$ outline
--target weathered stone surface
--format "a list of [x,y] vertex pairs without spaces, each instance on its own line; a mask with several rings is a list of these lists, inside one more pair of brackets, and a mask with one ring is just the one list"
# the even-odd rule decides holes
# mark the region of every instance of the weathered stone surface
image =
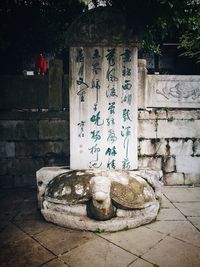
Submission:
[[150,250],[144,255],[143,254],[143,258],[151,262],[154,262],[156,265],[164,267],[188,267],[193,266],[195,267],[199,265],[200,259],[199,248],[195,246],[190,245],[184,242],[171,237],[166,237],[165,239],[158,243],[155,247]]
[[48,153],[50,153],[52,152],[57,154],[66,152],[64,150],[64,145],[65,145],[63,141],[54,141],[56,142],[50,141],[51,142],[47,141],[40,142],[36,141],[32,142],[17,142],[15,143],[16,149],[16,156],[19,157],[26,157],[26,156],[30,157],[30,156],[34,157],[43,156]]
[[147,229],[146,227],[141,227],[136,229],[128,231],[124,231],[117,233],[106,234],[108,233],[102,234],[105,239],[110,241],[118,246],[121,246],[128,251],[129,251],[139,256],[143,255],[145,253],[151,248],[165,237],[165,234],[160,233],[152,231],[151,229]]
[[[2,246],[1,249],[0,260],[2,267],[11,266],[38,266],[42,264],[42,263],[50,260],[54,258],[55,256],[48,250],[43,247],[37,242],[31,238],[30,237],[26,237],[22,242],[16,241],[11,244]],[[21,255],[26,255],[25,257]]]
[[196,109],[197,110],[169,110],[167,111],[167,115],[168,119],[171,118],[183,120],[196,120],[200,119],[200,110]]
[[[40,207],[42,207],[41,211],[46,220],[67,227],[77,229],[95,231],[102,226],[105,231],[116,231],[124,228],[125,227],[134,228],[142,224],[145,224],[151,221],[157,215],[159,204],[156,200],[157,192],[155,196],[152,188],[146,183],[145,179],[141,178],[144,171],[138,172],[128,172],[103,170],[73,171],[69,171],[54,178],[55,172],[53,174],[52,180],[49,179],[48,171],[44,168],[37,174],[39,191],[38,198]],[[112,218],[115,214],[106,215],[104,214],[99,214],[96,218],[96,212],[107,207],[107,204],[111,197],[114,201],[113,204],[117,209],[116,217]],[[157,190],[156,184],[159,183],[150,176],[148,182]],[[110,188],[111,192],[106,193],[107,187],[105,189],[106,181],[110,181]],[[94,208],[97,209],[93,214],[91,209],[90,202],[93,203]],[[96,221],[90,218],[92,213],[92,218],[100,220],[108,220],[106,221]],[[122,198],[124,194],[126,194],[126,199]],[[97,186],[98,181],[102,183]],[[48,185],[45,186],[48,181],[50,181]],[[42,181],[44,176],[45,183]],[[111,201],[109,204],[112,208]],[[87,214],[86,211],[86,203],[87,205]],[[134,185],[132,188],[132,182]],[[46,192],[44,196],[44,191]],[[133,209],[135,207],[138,209]]]
[[72,231],[65,229],[61,227],[57,227],[53,229],[49,229],[38,234],[34,235],[34,238],[40,242],[45,245],[45,247],[52,251],[57,255],[59,255],[71,250],[79,246],[81,246],[91,240],[95,239],[97,237],[92,233],[76,231]]
[[145,108],[145,98],[147,87],[147,73],[146,64],[146,60],[142,59],[138,59],[138,107],[141,108]]
[[0,175],[0,188],[12,188],[14,185],[14,177],[10,175]]
[[166,157],[168,158],[164,158],[164,163],[162,164],[164,164],[163,168],[164,172],[168,173],[170,172],[174,172],[176,167],[176,159],[173,157]]
[[33,121],[15,121],[9,120],[11,121],[0,121],[0,140],[38,140],[38,126],[37,121],[31,120]]
[[57,259],[54,259],[51,261],[46,262],[48,263],[42,264],[42,266],[47,267],[56,267],[54,266],[59,267],[68,267],[68,265],[63,261],[59,258],[55,258]]
[[200,216],[200,203],[198,202],[194,202],[191,207],[191,204],[187,202],[183,203],[174,203],[175,206],[186,216]]
[[39,139],[42,140],[57,140],[62,139],[60,140],[65,140],[69,138],[69,130],[68,132],[69,127],[68,123],[66,121],[62,120],[56,120],[52,119],[54,120],[43,120],[39,121]]
[[40,169],[36,172],[37,183],[38,189],[38,196],[37,194],[38,201],[38,205],[40,209],[42,204],[42,203],[46,186],[50,180],[51,180],[58,175],[66,172],[70,170],[65,166],[66,167],[44,167]]
[[21,75],[1,75],[0,80],[1,96],[0,103],[1,109],[7,110],[15,108],[18,109],[48,108],[48,76],[42,76],[38,75],[30,76]]
[[139,146],[141,156],[142,155],[166,155],[166,149],[167,141],[163,139],[153,139],[149,140],[143,140],[139,141]]
[[153,265],[147,261],[144,260],[140,258],[139,258],[130,265],[128,266],[133,267],[153,267]]
[[169,147],[170,155],[192,155],[193,151],[193,141],[191,140],[180,140],[176,139],[178,140],[169,140],[169,145],[168,143]]
[[148,227],[155,231],[157,231],[162,233],[171,234],[169,235],[178,239],[186,242],[195,246],[196,246],[200,247],[200,232],[193,226],[187,221],[168,221],[167,225],[164,221],[158,221],[149,225],[148,226]]
[[151,157],[141,157],[140,159],[139,157],[138,167],[141,168],[149,168],[153,170],[161,170],[162,168],[161,169],[162,163],[162,158],[160,157],[155,157],[157,158]]
[[184,177],[183,173],[167,173],[169,174],[164,174],[163,179],[165,185],[183,185],[184,183]]
[[186,173],[188,174],[185,174],[185,180],[184,178],[185,182],[185,185],[200,185],[200,174],[193,174],[195,173],[190,174]]
[[[98,46],[90,47],[87,40],[86,44],[81,46],[78,45],[71,47],[70,52],[71,75],[70,92],[70,146],[71,150],[70,154],[70,163],[72,169],[92,169],[98,166],[102,169],[137,169],[137,103],[138,81],[137,47],[134,45],[127,46],[126,43],[120,45]],[[125,61],[122,56],[128,51],[129,55],[129,60]],[[98,65],[98,69],[95,73],[90,66]],[[110,53],[114,53],[113,62],[109,61]],[[81,64],[80,60],[80,54],[85,59]],[[82,75],[79,74],[80,68],[82,69]],[[94,53],[98,55],[96,59]]]
[[25,187],[29,188],[32,187],[36,187],[36,182],[35,175],[25,174],[27,175],[16,175],[12,178],[14,178],[14,187]]
[[48,105],[50,109],[61,109],[62,107],[62,79],[63,71],[62,60],[56,59],[50,61],[49,72],[49,88],[48,101]]
[[157,130],[156,126],[157,126],[156,120],[139,120],[138,123],[138,137],[141,138],[155,138],[153,139],[157,138]]
[[112,267],[125,267],[129,265],[132,261],[136,259],[136,256],[113,244],[109,242],[107,242],[101,238],[97,238],[94,240],[90,241],[83,245],[74,249],[71,251],[61,256],[62,261],[63,260],[71,266],[76,267],[86,267],[90,266],[103,267],[107,266]]
[[15,155],[15,143],[13,142],[0,142],[0,157],[3,158],[14,157]]
[[8,158],[10,159],[5,158],[1,158],[0,161],[0,175],[11,175],[15,174],[14,163],[14,159]]
[[15,174],[18,175],[28,175],[36,173],[37,170],[44,166],[44,162],[43,159],[39,158],[35,159],[23,158],[18,158],[20,159],[15,159],[14,165],[15,167]]
[[193,187],[192,188],[184,187],[179,187],[173,186],[171,187],[162,187],[162,190],[163,192],[171,202],[200,202],[200,196],[199,192],[200,190],[197,186],[197,188]]
[[147,109],[145,110],[139,110],[138,114],[138,118],[141,120],[148,120],[163,119],[167,119],[167,112],[166,110],[154,109]]
[[163,208],[165,209],[161,209],[158,215],[157,220],[160,221],[178,221],[176,220],[182,221],[186,220],[186,219],[179,210],[178,210],[174,208]]
[[157,138],[197,138],[199,137],[200,127],[200,120],[191,121],[187,120],[176,120],[170,121],[164,120],[160,120],[158,121],[157,134]]
[[188,173],[200,174],[200,157],[195,157],[178,155],[177,157],[176,155],[176,166],[177,172]]
[[148,75],[148,84],[147,107],[163,107],[186,108],[200,108],[200,95],[199,86],[200,78],[199,76],[173,75]]
[[[73,46],[78,44],[82,45],[86,43],[95,46],[94,44],[98,44],[105,45],[126,43],[127,44],[132,43],[138,41],[135,35],[127,26],[125,13],[121,10],[115,9],[107,7],[100,7],[87,11],[89,12],[85,12],[74,21],[71,25],[66,34],[66,44]],[[136,28],[134,32],[138,30]]]
[[199,230],[200,230],[200,216],[198,217],[187,217],[188,220]]
[[195,156],[200,155],[200,139],[198,139],[194,141],[194,155],[197,155]]

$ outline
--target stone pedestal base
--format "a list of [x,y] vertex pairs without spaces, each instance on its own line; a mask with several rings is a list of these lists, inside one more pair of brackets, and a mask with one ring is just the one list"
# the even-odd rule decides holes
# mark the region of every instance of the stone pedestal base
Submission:
[[[137,180],[146,186],[144,192],[148,190],[147,197],[150,191],[150,198],[146,203],[142,203],[142,206],[138,208],[130,208],[117,206],[115,207],[116,213],[114,217],[108,220],[96,220],[88,217],[86,201],[82,203],[80,201],[73,204],[69,201],[55,197],[55,192],[53,199],[49,193],[50,182],[56,176],[72,171],[64,167],[48,167],[40,169],[37,173],[38,197],[38,202],[41,212],[46,220],[67,228],[100,232],[107,231],[111,232],[133,228],[149,223],[155,219],[159,210],[159,181],[162,175],[162,171],[156,171],[145,169],[134,171],[129,171],[128,174],[132,177],[136,177]],[[126,184],[126,179],[123,181],[123,175],[119,176],[122,172],[116,171],[117,179],[121,179],[119,183],[129,190],[130,183]],[[112,171],[110,177],[108,174],[108,179],[111,179],[112,182],[115,181],[115,176],[113,179],[113,172]],[[61,183],[65,191],[67,187]],[[77,172],[80,176],[84,174]],[[123,202],[123,195],[122,197],[122,204]],[[93,172],[92,169],[90,175]],[[96,174],[94,170],[95,176]],[[89,195],[91,197],[90,192]]]

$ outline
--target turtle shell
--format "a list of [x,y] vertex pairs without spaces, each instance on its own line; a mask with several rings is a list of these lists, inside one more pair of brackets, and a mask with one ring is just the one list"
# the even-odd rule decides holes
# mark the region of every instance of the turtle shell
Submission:
[[131,177],[128,184],[124,185],[120,183],[114,181],[111,185],[111,198],[114,205],[119,208],[126,209],[139,209],[147,207],[152,204],[155,200],[155,196],[154,192],[152,188],[145,180]]
[[79,170],[77,171],[73,170],[75,171],[70,171],[55,177],[49,182],[46,188],[45,194],[45,198],[49,201],[54,203],[69,204],[73,204],[84,203],[88,201],[90,197],[89,190],[89,182],[93,175],[92,173],[88,173],[84,171]]

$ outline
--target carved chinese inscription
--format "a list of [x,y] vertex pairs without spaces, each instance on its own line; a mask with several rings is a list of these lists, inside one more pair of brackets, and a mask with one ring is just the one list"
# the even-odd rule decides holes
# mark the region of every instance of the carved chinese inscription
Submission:
[[70,129],[71,161],[71,168],[82,169],[92,168],[93,169],[132,169],[137,168],[137,154],[135,143],[137,139],[137,74],[137,63],[133,48],[129,47],[119,47],[75,47],[71,48],[71,68],[70,107],[70,119],[71,125]]

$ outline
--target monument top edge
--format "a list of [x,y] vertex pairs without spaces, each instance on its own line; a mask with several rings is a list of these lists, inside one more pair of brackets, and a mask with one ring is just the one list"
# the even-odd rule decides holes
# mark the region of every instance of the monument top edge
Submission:
[[89,46],[90,45],[99,44],[103,45],[111,43],[118,44],[134,43],[139,43],[137,34],[136,29],[134,31],[134,27],[129,27],[126,16],[121,10],[116,9],[109,7],[100,7],[88,11],[81,14],[71,25],[68,29],[65,36],[65,42],[66,46],[70,46],[79,43],[84,44]]

